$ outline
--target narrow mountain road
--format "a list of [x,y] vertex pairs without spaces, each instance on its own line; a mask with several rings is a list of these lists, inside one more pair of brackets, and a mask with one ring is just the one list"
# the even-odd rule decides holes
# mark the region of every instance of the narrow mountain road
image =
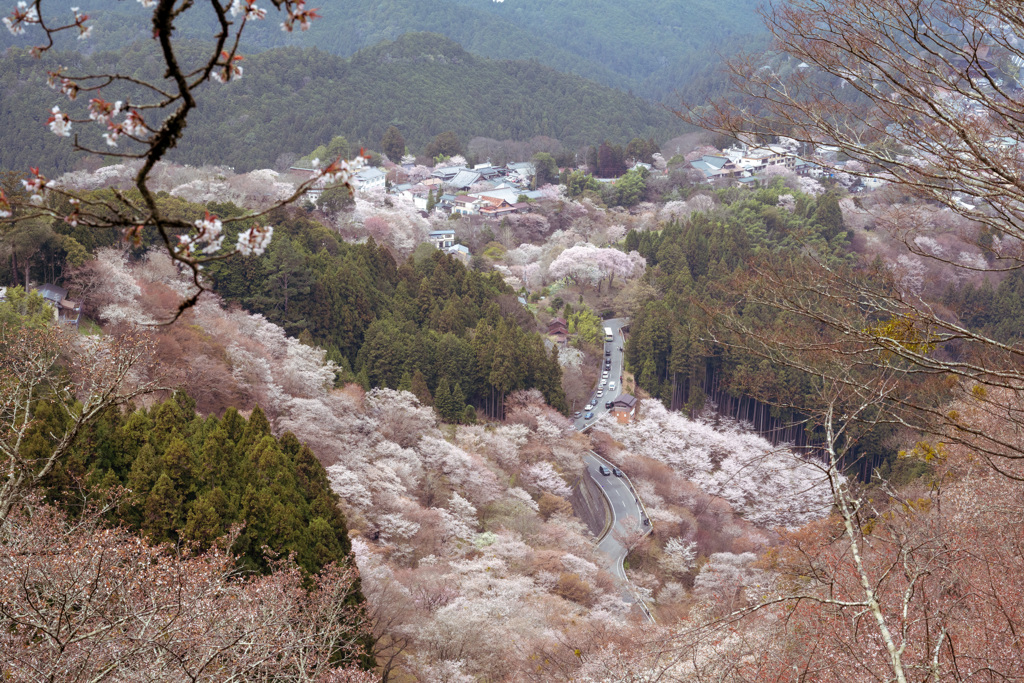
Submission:
[[[603,322],[603,327],[611,328],[613,332],[613,341],[604,343],[605,351],[611,354],[603,357],[610,360],[608,383],[615,383],[615,389],[609,389],[605,387],[595,387],[590,396],[590,403],[594,405],[592,419],[586,419],[587,410],[581,410],[581,417],[575,420],[575,427],[577,431],[583,431],[611,412],[605,405],[608,401],[613,401],[622,391],[621,383],[623,375],[624,361],[624,340],[620,329],[629,322],[625,319],[611,319]],[[604,370],[604,360],[601,360],[601,369]],[[597,396],[598,391],[602,391],[602,396]]]
[[[650,521],[627,475],[615,476],[613,464],[591,451],[583,455],[587,475],[598,485],[611,509],[612,521],[604,535],[598,541],[598,550],[607,557],[609,571],[623,584],[623,597],[627,602],[636,603],[648,621],[654,620],[646,604],[636,597],[624,569],[624,562],[629,550],[627,543],[651,532]],[[591,395],[592,411],[583,411],[581,417],[574,422],[577,431],[583,432],[602,419],[614,419],[605,404],[614,400],[622,391],[621,386],[624,363],[622,327],[629,322],[625,319],[604,320],[603,326],[613,329],[613,341],[605,342],[606,358],[610,363],[607,385],[599,385]],[[589,412],[594,412],[590,420],[584,416]],[[601,473],[601,467],[606,467],[607,475]],[[616,389],[607,389],[613,381]],[[603,370],[605,363],[603,359],[601,363]]]
[[612,475],[602,475],[599,468],[603,466],[610,470],[612,466],[592,452],[582,456],[587,466],[587,473],[600,487],[611,508],[612,514],[612,522],[607,533],[598,541],[598,549],[609,558],[609,570],[617,579],[626,580],[623,564],[628,552],[626,541],[646,534],[651,527],[642,523],[646,518],[637,498],[626,479]]

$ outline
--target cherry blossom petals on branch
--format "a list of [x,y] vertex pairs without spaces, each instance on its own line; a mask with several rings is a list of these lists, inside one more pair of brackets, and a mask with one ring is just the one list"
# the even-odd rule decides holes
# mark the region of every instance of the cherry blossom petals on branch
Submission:
[[11,16],[3,18],[3,23],[12,34],[16,36],[25,34],[25,24],[39,24],[39,16],[35,6],[28,6],[26,2],[20,1]]

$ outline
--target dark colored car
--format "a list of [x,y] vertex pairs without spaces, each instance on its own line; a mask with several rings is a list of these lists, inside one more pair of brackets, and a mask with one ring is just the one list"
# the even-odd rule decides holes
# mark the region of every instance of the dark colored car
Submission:
[[614,401],[608,401],[606,402],[605,403],[605,408],[608,409],[612,409],[614,405]]
[[608,476],[612,473],[611,472],[608,468],[602,465],[598,468],[600,473],[604,476]]
[[623,477],[623,475],[622,471],[617,468],[612,468],[612,473],[617,477]]
[[592,412],[588,412],[584,415],[584,419],[589,420],[593,418],[594,417],[594,413]]
[[605,351],[605,356],[611,356],[611,350],[609,349]]

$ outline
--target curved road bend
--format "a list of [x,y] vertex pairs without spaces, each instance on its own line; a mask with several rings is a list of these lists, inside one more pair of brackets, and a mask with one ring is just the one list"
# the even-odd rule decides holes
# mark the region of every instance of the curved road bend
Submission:
[[609,531],[598,541],[598,549],[609,558],[609,570],[617,579],[627,581],[623,565],[628,550],[620,539],[637,532],[646,530],[641,523],[643,512],[630,487],[623,478],[613,476],[603,476],[599,471],[599,467],[605,463],[594,455],[587,452],[583,457],[589,475],[601,488],[611,507],[613,519]]

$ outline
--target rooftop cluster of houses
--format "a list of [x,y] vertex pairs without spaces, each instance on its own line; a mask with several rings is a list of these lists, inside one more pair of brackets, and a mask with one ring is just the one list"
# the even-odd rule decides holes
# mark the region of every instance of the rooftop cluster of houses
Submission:
[[743,144],[726,149],[719,153],[706,154],[690,163],[691,167],[702,172],[708,181],[712,181],[724,178],[734,178],[738,183],[745,184],[755,182],[759,173],[771,166],[780,166],[791,170],[799,174],[808,174],[815,165],[805,161],[797,156],[797,142],[785,138],[779,145],[755,146]]
[[[782,167],[800,175],[814,178],[835,177],[835,173],[843,171],[847,162],[838,160],[838,147],[819,145],[812,149],[811,158],[821,161],[821,165],[797,155],[798,146],[795,141],[783,138],[781,144],[762,146],[740,145],[712,154],[706,154],[690,163],[691,167],[702,172],[708,182],[724,179],[732,179],[739,185],[750,185],[762,181],[765,176],[764,171],[770,167]],[[885,179],[859,173],[856,182],[865,189],[875,189],[885,183]]]
[[412,201],[417,209],[425,211],[433,194],[435,207],[444,212],[465,215],[479,215],[495,217],[528,211],[528,204],[520,201],[524,197],[531,199],[539,198],[541,194],[528,188],[535,171],[533,164],[529,162],[515,162],[502,167],[487,163],[475,165],[472,169],[460,166],[438,167],[432,171],[430,178],[417,183],[402,183],[392,186],[391,192]]
[[[374,167],[366,167],[361,169],[353,175],[352,183],[355,187],[364,189],[385,188],[387,175],[382,169]],[[305,197],[314,202],[318,201],[326,186],[325,182],[321,179],[306,191]],[[297,165],[289,169],[290,173],[303,177],[312,178],[318,171],[311,166]]]

